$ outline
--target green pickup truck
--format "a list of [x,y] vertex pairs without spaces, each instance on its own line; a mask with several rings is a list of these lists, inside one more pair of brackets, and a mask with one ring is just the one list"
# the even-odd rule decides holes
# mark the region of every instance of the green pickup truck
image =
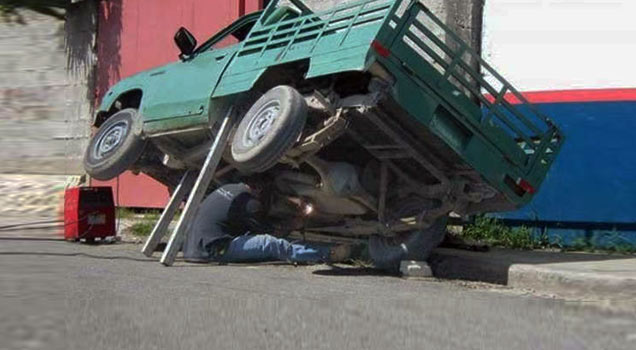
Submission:
[[104,181],[125,171],[144,172],[173,188],[186,169],[200,169],[223,119],[236,115],[237,127],[232,131],[215,184],[252,179],[267,180],[272,219],[319,240],[343,241],[383,236],[385,246],[408,246],[417,233],[428,235],[428,243],[409,248],[410,258],[416,258],[441,241],[447,215],[452,212],[462,215],[515,209],[529,202],[538,190],[565,140],[559,129],[420,2],[412,0],[367,0],[343,4],[325,11],[314,11],[299,0],[273,1],[264,10],[244,16],[202,44],[182,27],[174,37],[180,52],[178,61],[122,80],[107,92],[94,119],[97,130],[85,154],[85,168],[90,176]]

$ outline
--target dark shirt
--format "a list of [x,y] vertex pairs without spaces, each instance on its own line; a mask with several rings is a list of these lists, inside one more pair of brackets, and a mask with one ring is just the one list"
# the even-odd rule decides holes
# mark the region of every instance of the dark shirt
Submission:
[[202,202],[192,223],[183,249],[185,260],[210,260],[214,258],[217,251],[228,243],[233,238],[253,230],[262,231],[252,233],[266,233],[267,227],[262,222],[263,211],[262,206],[256,197],[252,195],[248,186],[242,184],[231,184],[223,186],[213,192]]

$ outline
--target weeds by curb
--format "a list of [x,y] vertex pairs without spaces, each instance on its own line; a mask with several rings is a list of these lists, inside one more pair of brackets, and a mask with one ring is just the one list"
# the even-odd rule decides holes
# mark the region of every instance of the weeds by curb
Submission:
[[458,237],[482,242],[492,246],[505,248],[526,250],[547,249],[557,249],[561,251],[578,251],[603,253],[632,254],[636,253],[636,247],[629,244],[614,243],[606,246],[600,246],[582,239],[576,240],[572,244],[564,245],[560,239],[550,239],[546,230],[540,230],[530,228],[525,226],[517,227],[510,227],[495,218],[484,216],[477,216],[473,224],[466,225]]

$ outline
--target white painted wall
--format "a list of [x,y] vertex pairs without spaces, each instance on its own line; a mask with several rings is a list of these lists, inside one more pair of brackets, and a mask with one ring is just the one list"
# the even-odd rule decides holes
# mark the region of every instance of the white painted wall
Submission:
[[636,0],[486,0],[484,12],[483,53],[488,62],[521,91],[535,91],[604,88],[636,88]]

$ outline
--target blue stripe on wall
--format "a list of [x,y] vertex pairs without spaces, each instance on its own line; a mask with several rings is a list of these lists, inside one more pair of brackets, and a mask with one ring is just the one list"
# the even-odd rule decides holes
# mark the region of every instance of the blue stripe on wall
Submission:
[[[567,229],[570,237],[576,232],[589,238],[596,233],[599,226],[607,228],[617,227],[625,232],[636,229],[636,102],[622,102],[557,103],[537,105],[541,110],[557,122],[566,136],[566,143],[535,198],[529,205],[515,212],[501,213],[493,215],[500,218],[528,224],[538,221],[544,223],[562,223],[564,227],[578,226],[573,230]],[[636,245],[636,236],[632,231],[628,241]],[[552,228],[553,232],[565,230]]]

